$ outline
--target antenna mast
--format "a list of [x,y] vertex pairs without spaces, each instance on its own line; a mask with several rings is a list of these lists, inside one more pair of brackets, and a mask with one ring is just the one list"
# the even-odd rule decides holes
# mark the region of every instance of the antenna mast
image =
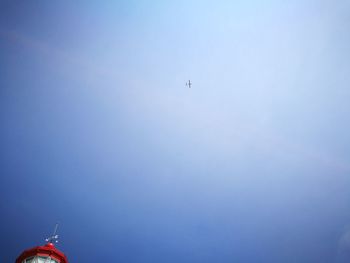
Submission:
[[53,235],[45,239],[46,242],[51,243],[58,243],[59,234],[58,236],[57,231],[59,223],[56,223],[54,230]]

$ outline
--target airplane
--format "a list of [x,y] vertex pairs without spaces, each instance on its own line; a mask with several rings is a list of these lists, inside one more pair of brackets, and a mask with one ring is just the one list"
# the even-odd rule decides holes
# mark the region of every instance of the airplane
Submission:
[[190,80],[187,82],[186,81],[186,86],[190,86],[188,87],[191,88],[192,84]]

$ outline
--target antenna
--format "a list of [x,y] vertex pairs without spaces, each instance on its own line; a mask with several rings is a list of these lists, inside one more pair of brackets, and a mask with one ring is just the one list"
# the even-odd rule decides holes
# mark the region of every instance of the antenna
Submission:
[[54,230],[53,235],[45,239],[46,242],[51,243],[58,243],[58,238],[59,236],[57,235],[57,231],[59,223],[56,223]]

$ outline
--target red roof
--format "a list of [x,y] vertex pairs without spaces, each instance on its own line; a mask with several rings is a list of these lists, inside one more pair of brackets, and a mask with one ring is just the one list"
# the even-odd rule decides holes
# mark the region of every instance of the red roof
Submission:
[[61,263],[68,263],[67,256],[66,258],[65,254],[60,251],[51,243],[47,243],[47,244],[43,246],[39,246],[23,251],[20,256],[16,259],[16,263],[20,263],[25,259],[34,256],[49,256],[53,259],[57,260]]

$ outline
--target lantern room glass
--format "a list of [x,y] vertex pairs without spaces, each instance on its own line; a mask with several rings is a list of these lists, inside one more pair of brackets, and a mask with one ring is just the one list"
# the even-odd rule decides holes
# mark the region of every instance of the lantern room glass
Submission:
[[35,257],[31,257],[26,259],[21,262],[23,263],[59,263],[59,261],[55,260],[50,257],[36,256]]

